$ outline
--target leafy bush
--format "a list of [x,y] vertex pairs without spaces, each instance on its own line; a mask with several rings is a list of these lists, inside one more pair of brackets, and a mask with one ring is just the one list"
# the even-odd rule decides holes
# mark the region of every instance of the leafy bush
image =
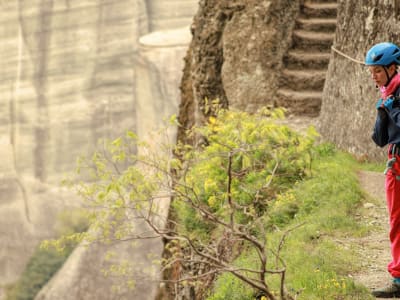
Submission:
[[[92,241],[128,240],[146,238],[149,232],[136,232],[134,226],[138,222],[146,222],[154,234],[173,244],[171,255],[164,263],[165,268],[174,268],[178,270],[191,270],[189,275],[182,272],[175,275],[178,282],[185,281],[199,293],[202,289],[202,281],[209,282],[216,274],[228,272],[254,288],[265,292],[272,300],[276,297],[270,293],[268,284],[270,274],[275,274],[283,280],[286,268],[279,257],[279,252],[267,248],[264,219],[278,196],[309,174],[316,132],[311,128],[304,136],[283,125],[278,125],[276,120],[283,117],[283,111],[265,109],[256,114],[217,109],[206,125],[194,128],[190,133],[194,140],[203,141],[199,146],[158,144],[159,136],[146,143],[139,140],[134,133],[128,132],[126,136],[103,144],[106,148],[94,153],[91,159],[82,159],[79,166],[80,176],[92,180],[79,182],[76,189],[91,209],[91,232],[70,236],[54,242],[58,247],[70,239]],[[253,249],[258,255],[258,263],[251,268],[234,266],[231,261],[245,248]],[[167,196],[172,196],[176,219],[163,220],[159,215],[162,202]],[[266,265],[269,260],[277,261],[276,265]],[[280,297],[286,297],[286,291],[282,288]],[[286,211],[292,218],[295,212]],[[171,158],[171,152],[177,156]],[[72,179],[71,184],[77,183]]]
[[205,212],[197,208],[201,206],[227,222],[244,225],[253,222],[264,214],[275,199],[281,193],[306,176],[311,162],[314,139],[317,133],[310,128],[307,136],[303,136],[287,127],[276,123],[276,119],[282,117],[282,112],[278,110],[266,117],[271,111],[266,110],[258,114],[252,115],[242,112],[220,111],[216,118],[211,117],[207,126],[201,128],[196,131],[206,138],[206,145],[199,150],[194,150],[185,146],[177,149],[177,153],[183,157],[186,163],[190,168],[180,176],[181,180],[176,188],[177,192],[173,206],[179,211],[178,216],[188,232],[201,236],[207,235],[210,229],[217,224],[211,220],[205,220],[202,216]]
[[[62,266],[76,245],[76,242],[72,241],[64,245],[64,246],[61,252],[53,248],[43,247],[38,247],[33,254],[20,278],[15,285],[9,288],[6,300],[32,300],[40,290]],[[57,226],[57,230],[59,234],[73,234],[83,232],[87,230],[88,226],[87,220],[83,216],[81,210],[70,210],[62,212],[60,215]]]
[[61,267],[71,251],[71,248],[61,253],[53,249],[45,249],[37,248],[18,282],[11,289],[7,295],[7,300],[32,300],[40,290],[57,271]]

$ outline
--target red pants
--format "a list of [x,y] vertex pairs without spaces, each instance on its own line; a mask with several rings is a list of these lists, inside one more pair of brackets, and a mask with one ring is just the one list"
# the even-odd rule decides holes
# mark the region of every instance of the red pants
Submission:
[[[391,170],[388,171],[385,181],[386,197],[389,216],[390,230],[389,234],[391,247],[392,261],[388,265],[388,270],[392,277],[400,278],[400,156],[396,154],[396,161],[393,166]],[[389,154],[389,159],[393,157]]]

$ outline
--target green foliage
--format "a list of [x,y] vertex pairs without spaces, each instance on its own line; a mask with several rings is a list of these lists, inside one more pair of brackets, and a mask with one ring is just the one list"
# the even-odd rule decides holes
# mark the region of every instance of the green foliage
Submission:
[[385,165],[386,161],[387,160],[383,159],[379,162],[364,162],[361,166],[362,169],[368,171],[379,172],[383,173],[385,169]]
[[[194,128],[190,133],[194,140],[203,141],[199,146],[159,143],[160,134],[143,143],[132,131],[112,141],[102,141],[103,149],[96,151],[90,159],[81,158],[77,169],[80,182],[77,177],[65,182],[76,188],[89,210],[90,232],[68,234],[58,240],[47,242],[61,249],[72,242],[93,241],[109,242],[114,240],[146,238],[149,234],[136,231],[135,225],[139,219],[148,224],[155,234],[170,240],[177,240],[179,249],[170,260],[177,260],[183,265],[190,264],[193,269],[192,257],[194,252],[199,258],[197,262],[212,273],[229,272],[244,279],[249,284],[268,290],[266,282],[258,282],[260,271],[264,277],[268,273],[265,269],[266,256],[277,256],[265,248],[265,240],[263,220],[283,192],[308,175],[310,170],[316,133],[311,127],[306,135],[300,134],[283,125],[278,125],[276,120],[283,117],[283,111],[265,109],[255,114],[213,108],[213,115],[204,126]],[[256,247],[259,254],[258,266],[253,270],[231,269],[229,263],[244,247]],[[157,215],[163,199],[172,196],[177,219],[171,221],[172,233],[166,233],[160,228]],[[280,222],[288,222],[287,218],[293,218],[298,208],[294,205],[289,209],[284,208],[285,214],[278,211],[282,208],[275,207],[276,219],[286,214]],[[176,119],[171,118],[170,122],[176,125]],[[177,156],[171,159],[171,152]]]
[[[128,132],[125,137],[102,143],[106,149],[95,152],[90,159],[80,159],[77,171],[84,178],[92,178],[91,182],[79,182],[77,190],[89,207],[97,209],[91,211],[90,221],[97,238],[104,240],[118,238],[128,235],[132,227],[126,220],[126,210],[148,210],[148,200],[161,189],[173,189],[175,206],[185,230],[193,235],[204,236],[215,228],[215,222],[205,220],[203,209],[226,221],[230,218],[237,224],[246,224],[262,215],[268,206],[280,191],[305,176],[310,165],[313,145],[316,132],[312,130],[304,137],[285,126],[276,124],[275,120],[283,117],[283,111],[263,109],[259,114],[251,115],[246,113],[223,110],[216,110],[215,117],[210,117],[207,125],[193,130],[191,134],[200,135],[206,140],[206,144],[199,148],[179,144],[175,147],[170,145],[155,145],[141,142],[134,133]],[[69,238],[79,240],[86,239],[90,241],[92,236],[77,235]],[[170,159],[171,151],[183,158],[184,164],[177,158]],[[175,182],[170,173],[171,168],[175,171],[180,182]],[[72,186],[77,183],[73,179],[69,182]],[[142,149],[138,155],[136,149]]]
[[215,288],[218,292],[214,294],[207,298],[209,300],[224,300],[228,299],[233,300],[254,300],[255,298],[254,296],[255,294],[253,290],[249,288],[231,274],[229,273],[225,273],[220,276],[219,280],[215,283]]
[[89,226],[89,222],[87,218],[87,214],[85,210],[81,209],[69,209],[61,212],[58,216],[56,224],[56,235],[59,236],[68,235],[76,233],[81,233],[86,232]]
[[[283,232],[298,224],[305,224],[288,235],[281,255],[287,266],[287,285],[294,295],[298,293],[297,299],[301,300],[342,299],[372,299],[367,289],[354,283],[352,278],[348,276],[349,272],[355,272],[360,264],[359,258],[350,250],[332,241],[345,236],[359,236],[365,233],[367,229],[356,222],[353,216],[363,198],[355,172],[360,167],[349,155],[329,150],[329,145],[320,145],[314,151],[319,154],[313,165],[313,175],[298,183],[291,189],[279,195],[274,203],[270,208],[268,222],[280,228],[274,232],[270,233],[270,247],[274,248],[281,240]],[[240,293],[248,287],[237,279],[224,275],[217,280],[214,291],[208,299],[223,299],[226,292],[226,286],[230,286],[229,294]],[[255,252],[250,249],[241,254],[240,259],[241,263],[250,266],[255,263]],[[275,278],[272,284],[274,290],[278,290],[279,283]]]
[[[45,247],[46,243],[45,241],[41,246],[36,249],[29,261],[25,269],[17,283],[8,290],[6,300],[32,300],[40,290],[61,267],[76,245],[75,242],[64,244],[63,247],[57,250],[53,248]],[[63,211],[59,216],[56,232],[61,235],[68,235],[75,234],[86,231],[88,227],[87,221],[81,209]]]
[[55,273],[60,268],[71,251],[71,248],[61,253],[53,249],[43,249],[37,248],[21,277],[15,286],[13,286],[7,295],[7,300],[33,300],[39,291]]
[[200,133],[206,140],[206,144],[199,151],[180,145],[177,150],[180,156],[184,157],[185,161],[190,167],[185,173],[177,189],[177,193],[174,204],[181,222],[185,225],[186,231],[199,236],[209,236],[209,231],[214,228],[216,224],[213,220],[205,220],[203,210],[216,215],[221,220],[244,225],[254,221],[265,213],[269,206],[281,192],[306,176],[310,166],[314,140],[316,133],[311,128],[307,135],[303,136],[287,127],[276,123],[276,119],[281,117],[282,112],[265,110],[258,114],[252,115],[242,112],[235,112],[222,110],[217,112],[217,117],[210,117],[208,125],[196,130],[196,134]]
[[[201,281],[202,276],[196,277],[196,268],[211,275],[222,274],[216,282],[209,299],[252,299],[257,290],[269,291],[278,296],[284,273],[290,294],[300,293],[297,299],[352,299],[349,295],[368,299],[364,290],[353,283],[347,276],[348,268],[355,268],[358,259],[350,252],[331,242],[332,237],[339,238],[343,235],[361,235],[366,231],[351,216],[363,197],[354,172],[355,161],[349,156],[336,151],[331,144],[315,145],[316,132],[311,126],[306,134],[300,134],[275,121],[284,116],[281,110],[263,110],[255,114],[215,109],[207,124],[187,133],[200,142],[198,146],[178,144],[158,143],[159,135],[148,142],[143,142],[132,132],[108,142],[102,141],[103,148],[87,159],[81,157],[77,170],[80,181],[77,177],[65,182],[77,190],[87,208],[83,218],[71,218],[67,215],[63,217],[69,225],[59,226],[62,238],[44,243],[45,249],[38,250],[29,269],[35,271],[47,261],[55,270],[63,263],[55,258],[47,246],[52,245],[67,252],[78,242],[127,240],[162,237],[169,241],[166,250],[172,255],[162,263],[166,268],[174,266],[178,269],[191,268],[192,281]],[[159,215],[163,201],[173,197],[173,212],[176,217],[167,224]],[[129,276],[129,267],[125,261],[121,268],[115,265],[111,271]],[[54,271],[43,268],[46,274],[36,276],[44,283]],[[134,227],[137,222],[147,223],[148,227],[141,233]],[[18,283],[12,295],[23,290]],[[28,279],[36,287],[40,286],[34,279]],[[32,299],[20,296],[9,299]],[[176,118],[171,118],[170,122],[176,125]],[[171,230],[165,231],[165,224]],[[90,224],[90,232],[85,230]]]
[[[146,143],[138,140],[137,136],[129,131],[125,137],[102,143],[105,147],[88,159],[80,159],[78,170],[81,177],[91,180],[78,182],[74,179],[69,183],[75,187],[89,209],[90,232],[69,235],[52,243],[60,248],[72,241],[104,241],[141,239],[158,235],[169,241],[171,257],[162,262],[165,268],[190,269],[191,279],[186,282],[200,289],[202,276],[195,273],[200,269],[211,276],[222,273],[209,299],[250,299],[256,290],[273,291],[278,295],[285,274],[291,295],[300,292],[298,299],[333,299],[347,295],[365,295],[364,291],[353,284],[346,276],[349,266],[355,266],[356,259],[351,252],[347,252],[329,241],[329,237],[352,234],[359,235],[365,231],[349,216],[357,207],[362,196],[353,169],[355,162],[339,152],[330,144],[313,145],[317,134],[312,127],[303,135],[275,122],[284,115],[281,110],[263,110],[256,114],[214,109],[208,123],[189,132],[199,145],[183,145],[157,144],[159,136]],[[176,218],[168,223],[160,222],[158,215],[162,200],[173,197],[173,212]],[[137,220],[148,224],[153,233],[136,231]],[[180,280],[180,273],[170,272]],[[301,229],[291,230],[303,223]],[[171,230],[165,232],[164,224]],[[173,117],[170,122],[177,123]]]

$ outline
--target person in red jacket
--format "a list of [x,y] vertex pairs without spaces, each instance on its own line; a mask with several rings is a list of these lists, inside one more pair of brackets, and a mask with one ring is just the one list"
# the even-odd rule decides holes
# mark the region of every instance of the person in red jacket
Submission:
[[365,59],[365,63],[368,67],[372,78],[377,86],[380,90],[381,96],[376,103],[377,115],[372,136],[373,141],[380,147],[388,146],[388,158],[387,167],[385,171],[386,176],[385,181],[386,198],[390,225],[390,233],[389,231],[392,260],[388,265],[388,271],[394,280],[386,287],[372,291],[372,293],[375,297],[386,298],[400,297],[400,74],[397,67],[400,65],[400,49],[397,45],[387,42],[374,45],[368,52]]

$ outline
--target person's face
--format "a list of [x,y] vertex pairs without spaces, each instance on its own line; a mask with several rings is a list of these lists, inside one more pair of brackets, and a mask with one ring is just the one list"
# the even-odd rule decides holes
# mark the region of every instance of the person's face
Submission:
[[389,79],[387,75],[390,77],[394,74],[395,70],[395,66],[393,65],[391,65],[391,66],[387,68],[387,74],[383,66],[369,66],[369,70],[372,78],[377,86],[381,87],[385,85]]

